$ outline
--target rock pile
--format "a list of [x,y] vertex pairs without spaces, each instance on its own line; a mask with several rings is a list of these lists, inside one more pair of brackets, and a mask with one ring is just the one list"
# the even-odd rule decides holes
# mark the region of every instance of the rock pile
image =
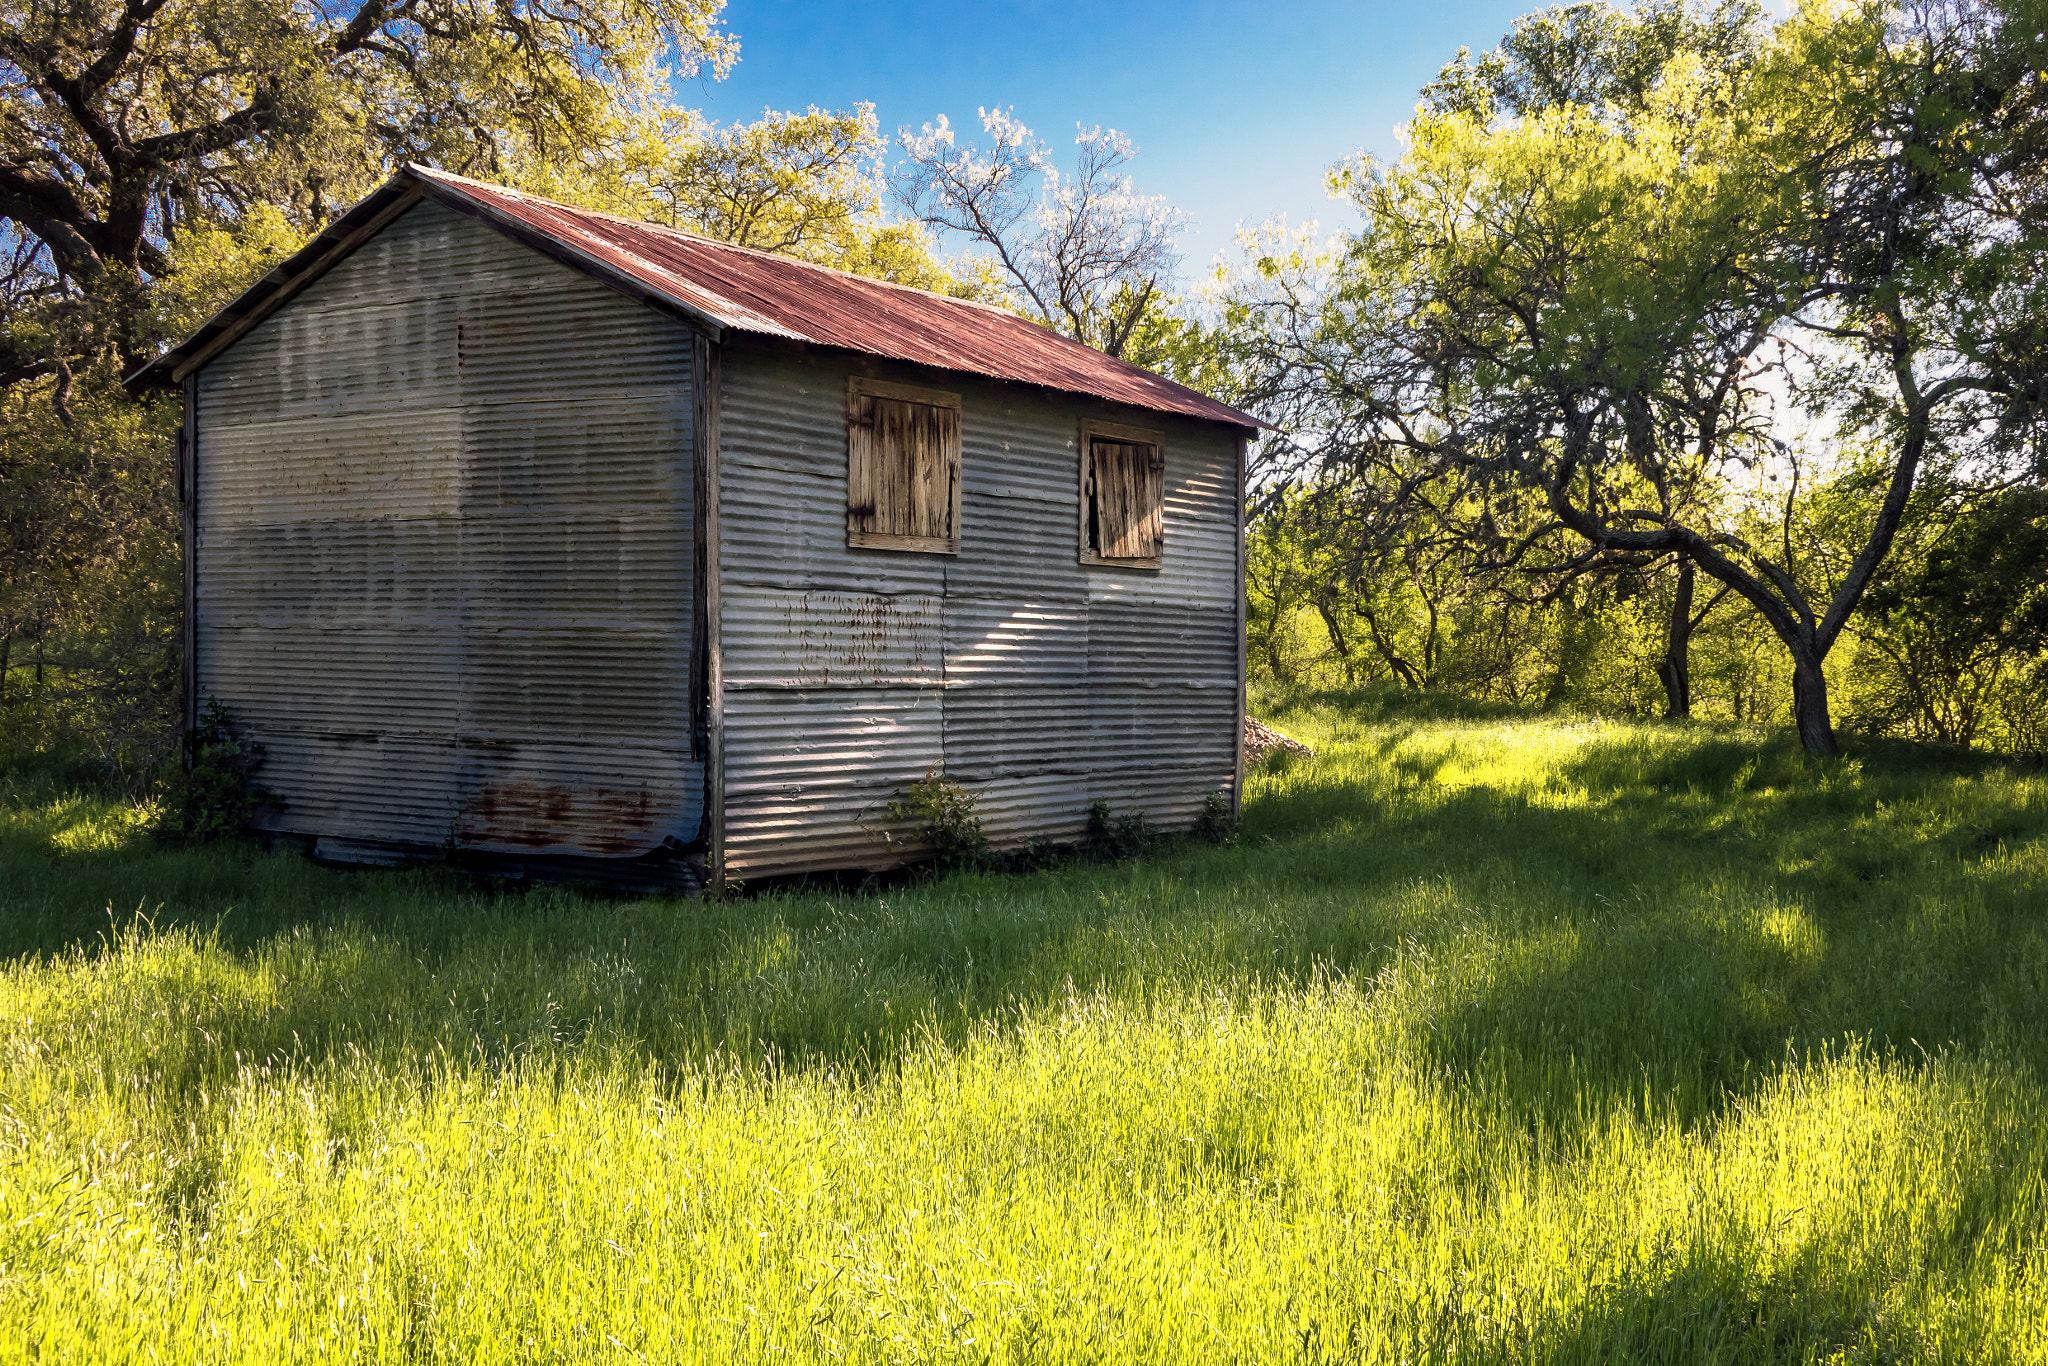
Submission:
[[1244,721],[1244,765],[1247,770],[1255,769],[1277,750],[1289,751],[1305,759],[1313,759],[1314,751],[1308,746],[1279,732],[1247,715]]

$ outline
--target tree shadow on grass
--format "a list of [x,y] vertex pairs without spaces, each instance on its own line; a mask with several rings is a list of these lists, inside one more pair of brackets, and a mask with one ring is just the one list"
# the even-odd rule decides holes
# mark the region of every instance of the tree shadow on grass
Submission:
[[1784,738],[1747,733],[1730,734],[1682,725],[1637,727],[1631,735],[1585,743],[1559,769],[1596,793],[1685,789],[1720,794],[1776,788],[1811,791],[1853,790],[1866,768],[1892,778],[1981,778],[1989,775],[2038,771],[2039,765],[2030,757],[2016,758],[1929,744],[1845,735],[1842,753],[1832,756],[1810,755]]
[[[2020,887],[1994,897],[1954,924],[1928,925],[1929,895],[1968,877],[1968,853],[1945,828],[1872,848],[1838,837],[1848,806],[1842,783],[1767,748],[1714,741],[1668,756],[1641,747],[1592,745],[1558,771],[1598,800],[1560,805],[1492,789],[1417,792],[1425,776],[1353,765],[1343,777],[1305,770],[1255,822],[1285,835],[1238,849],[1181,848],[1152,859],[1007,876],[966,874],[871,895],[804,894],[725,903],[495,892],[421,873],[344,873],[238,845],[169,853],[134,846],[62,856],[7,845],[0,956],[104,953],[139,909],[149,918],[129,946],[183,934],[187,949],[161,955],[150,1009],[190,1024],[151,1044],[151,1067],[171,1092],[204,1084],[236,1057],[316,1063],[349,1051],[400,1069],[435,1051],[487,1067],[594,1047],[678,1067],[725,1055],[856,1072],[884,1066],[927,1033],[960,1040],[1014,1011],[1053,1008],[1078,990],[1136,1002],[1338,977],[1365,984],[1390,965],[1428,979],[1419,1054],[1454,1075],[1503,1078],[1503,1099],[1536,1122],[1571,1126],[1606,1105],[1648,1105],[1688,1121],[1710,1115],[1797,1049],[1858,1032],[1880,1049],[1979,1041],[1995,1030],[2048,1042],[2048,1008],[2009,969],[2042,957]],[[102,1009],[97,985],[76,995],[78,1012]]]
[[1919,1358],[1918,1325],[1880,1310],[1883,1294],[1896,1283],[1897,1268],[1872,1257],[1850,1266],[1840,1257],[1813,1256],[1810,1261],[1830,1265],[1809,1275],[1764,1272],[1727,1244],[1697,1247],[1668,1264],[1638,1266],[1595,1287],[1585,1303],[1536,1327],[1526,1348],[1480,1354],[1470,1359],[1524,1361],[1531,1347],[1547,1363],[1673,1362],[1890,1361]]

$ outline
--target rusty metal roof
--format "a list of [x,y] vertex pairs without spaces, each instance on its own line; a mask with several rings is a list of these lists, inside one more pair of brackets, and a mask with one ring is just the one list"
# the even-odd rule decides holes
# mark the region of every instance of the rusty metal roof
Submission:
[[688,317],[716,337],[729,330],[849,350],[943,369],[1034,385],[1252,430],[1262,424],[1245,413],[1116,358],[1059,336],[1002,309],[859,276],[666,228],[572,206],[415,164],[398,174],[178,346],[128,377],[133,392],[181,377],[382,226],[377,220],[417,196],[429,197],[649,302]]

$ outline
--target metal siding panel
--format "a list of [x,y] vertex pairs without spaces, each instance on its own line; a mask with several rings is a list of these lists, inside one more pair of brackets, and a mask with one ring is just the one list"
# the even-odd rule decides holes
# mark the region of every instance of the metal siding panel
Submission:
[[[209,441],[224,427],[297,418],[383,418],[412,408],[448,406],[459,394],[456,303],[448,298],[386,304],[363,273],[359,252],[268,318],[216,358],[202,371]],[[308,296],[353,284],[359,296],[353,308],[307,309]],[[386,230],[388,234],[413,229],[423,210],[417,209]]]
[[208,526],[204,517],[197,547],[209,581],[204,601],[207,629],[312,627],[320,631],[388,626],[416,630],[460,609],[460,531],[455,519],[373,520]]
[[941,595],[947,576],[941,556],[879,550],[847,549],[843,454],[837,483],[826,486],[816,479],[766,468],[754,469],[733,460],[728,454],[726,470],[746,469],[739,489],[721,488],[721,555],[726,586],[864,593]]
[[[671,400],[687,395],[691,333],[674,321],[622,300],[618,294],[558,268],[556,285],[548,289],[467,294],[459,302],[458,346],[467,405],[544,402],[557,398],[588,406],[595,399],[639,394]],[[524,250],[505,242],[505,250]]]
[[941,599],[936,596],[857,594],[731,586],[723,597],[724,638],[729,659],[725,675],[728,688],[815,688],[934,687],[941,683],[945,659],[941,635]]
[[465,408],[460,422],[466,457],[460,488],[463,518],[470,521],[523,512],[548,516],[598,509],[629,519],[670,522],[678,507],[688,508],[691,494],[686,478],[676,467],[675,441],[688,441],[691,414],[686,399],[678,396],[635,396],[595,393],[585,399],[544,403],[490,403]]
[[558,263],[540,254],[501,240],[496,247],[482,246],[476,234],[457,228],[469,220],[431,201],[422,203],[357,249],[345,263],[355,272],[352,278],[321,277],[293,301],[294,310],[355,312],[362,307],[360,282],[377,280],[377,304],[397,307],[431,299],[456,299],[488,293],[557,289],[580,281]]
[[947,597],[986,597],[997,601],[1086,602],[1088,579],[1076,560],[1077,440],[1081,409],[1070,396],[979,384],[974,389],[975,402],[963,404],[962,556],[947,568]]
[[[1091,698],[1086,684],[1074,683],[1062,686],[1041,679],[1028,683],[948,689],[945,704],[945,768],[948,775],[966,784],[1057,774],[1070,785],[1085,789],[1087,776],[1102,764],[1103,751],[1090,730]],[[1000,834],[1004,823],[997,820],[990,833]]]
[[419,205],[202,370],[198,620],[201,690],[224,699],[270,752],[260,780],[288,802],[270,827],[323,838],[322,849],[458,846],[492,853],[625,860],[696,838],[701,820],[702,766],[692,755],[688,693],[692,562],[690,336],[683,328],[438,205]]
[[978,598],[1007,602],[1022,599],[1084,606],[1089,585],[1074,562],[1075,516],[1072,494],[1064,505],[1029,499],[993,498],[975,499],[971,491],[963,490],[963,532],[961,562],[948,566],[946,589],[948,600]]
[[1200,812],[1206,794],[1215,787],[1214,769],[1208,766],[1116,766],[1099,764],[1084,774],[1053,772],[963,780],[963,786],[975,795],[977,808],[994,849],[1013,850],[1034,842],[1074,844],[1085,836],[1088,808],[1096,799],[1107,801],[1118,815],[1141,812],[1160,829],[1187,829]]
[[1150,606],[1169,610],[1234,611],[1235,552],[1228,542],[1235,529],[1224,521],[1167,523],[1166,549],[1159,570],[1133,570],[1104,567],[1089,585],[1089,601],[1111,607]]
[[1217,787],[1230,777],[1230,755],[1216,735],[1227,727],[1235,708],[1234,694],[1224,687],[1190,688],[1123,682],[1090,682],[1088,724],[1090,742],[1102,755],[1122,758],[1143,753],[1170,767],[1203,767],[1215,774],[1208,786]]
[[722,451],[723,470],[730,476],[721,486],[722,580],[729,592],[739,585],[861,593],[938,595],[943,592],[948,557],[881,550],[850,550],[846,544],[846,368],[843,358],[815,353],[779,354],[749,350],[732,353],[725,376]]
[[[204,690],[222,699],[260,742],[285,730],[385,735],[438,735],[451,741],[460,731],[465,682],[459,634],[425,617],[417,627],[340,628],[315,620],[280,619],[254,627],[223,626],[210,610],[203,611],[199,632]],[[263,785],[296,784],[301,792],[317,782],[318,774],[296,774],[275,762],[264,769]],[[202,607],[233,596],[209,583]]]
[[209,423],[205,438],[209,469],[204,478],[209,499],[202,534],[217,534],[228,527],[289,527],[314,508],[324,521],[417,519],[455,516],[461,486],[459,468],[445,456],[460,445],[462,416],[458,407],[412,408],[397,425],[385,411],[302,418]]
[[829,869],[889,867],[919,852],[891,839],[887,808],[905,786],[941,764],[943,744],[943,699],[939,689],[910,687],[803,691],[728,687],[725,714],[726,774],[726,868],[739,877]]
[[[1190,824],[1208,792],[1231,784],[1236,752],[1235,432],[1175,419],[1166,423],[1166,557],[1159,572],[1081,566],[1076,560],[1077,432],[1083,415],[1130,422],[1145,415],[1061,396],[814,351],[733,341],[727,345],[721,466],[728,737],[726,825],[729,867],[746,876],[890,865],[923,852],[884,837],[886,805],[936,764],[977,793],[985,827],[996,847],[1079,839],[1089,804],[1098,798],[1166,825]],[[845,548],[845,379],[850,372],[962,393],[962,546],[957,557],[904,555]],[[922,621],[937,602],[944,664],[939,678],[909,667],[903,620]],[[854,604],[888,622],[882,651],[834,622]]]
[[1229,608],[1164,610],[1150,605],[1129,605],[1099,600],[1090,603],[1088,675],[1091,683],[1202,689],[1219,687],[1234,692],[1234,679],[1213,669],[1216,657],[1235,649],[1235,618]]
[[946,600],[945,641],[945,678],[950,691],[992,686],[1015,688],[1038,686],[1056,687],[1082,680],[1088,665],[1089,617],[1085,601],[1047,603],[976,597],[953,597]]
[[[452,834],[462,812],[467,758],[448,733],[402,734],[387,728],[361,731],[288,728],[305,713],[260,727],[252,712],[249,723],[267,750],[259,781],[289,802],[272,822],[273,828],[319,837],[336,836],[408,846],[440,846]],[[315,723],[344,719],[321,714]]]

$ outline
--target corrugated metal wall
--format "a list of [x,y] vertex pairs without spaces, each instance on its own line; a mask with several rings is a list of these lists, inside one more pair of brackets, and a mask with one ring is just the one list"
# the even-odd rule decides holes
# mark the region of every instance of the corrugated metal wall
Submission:
[[698,835],[704,781],[691,745],[688,688],[692,564],[690,332],[673,322],[468,219],[429,203],[414,208],[200,372],[198,407],[197,654],[201,696],[221,698],[269,753],[259,780],[289,803],[268,825],[321,838],[322,851],[346,858],[441,846],[542,858],[634,858]]
[[[736,877],[829,868],[887,866],[908,851],[893,839],[886,808],[906,784],[938,767],[977,793],[986,830],[999,846],[1078,838],[1093,799],[1179,827],[1192,822],[1206,794],[1235,780],[1238,685],[1236,433],[1224,428],[1041,391],[831,353],[733,338],[724,349],[721,447],[721,632],[724,670],[726,867]],[[846,548],[846,380],[849,373],[955,391],[962,395],[962,545],[957,557]],[[1167,542],[1159,571],[1077,564],[1078,433],[1084,415],[1165,430]]]

